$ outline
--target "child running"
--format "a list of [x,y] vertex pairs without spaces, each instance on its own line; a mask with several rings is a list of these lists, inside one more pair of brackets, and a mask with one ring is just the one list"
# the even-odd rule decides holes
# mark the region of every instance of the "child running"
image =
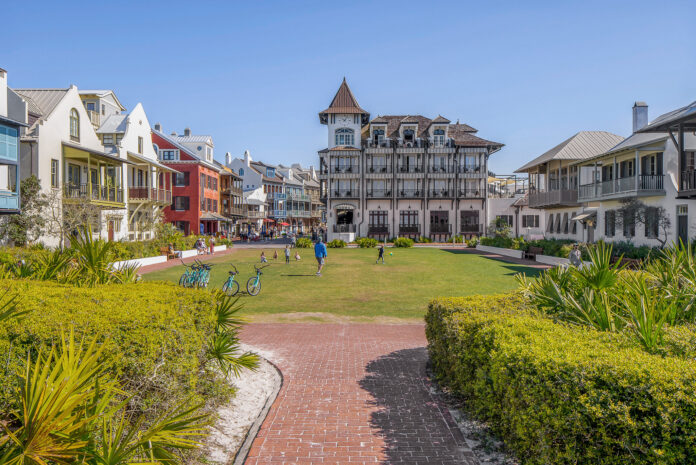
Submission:
[[378,251],[378,259],[376,260],[376,264],[379,263],[380,258],[382,262],[383,265],[384,263],[384,245],[382,244],[380,244]]

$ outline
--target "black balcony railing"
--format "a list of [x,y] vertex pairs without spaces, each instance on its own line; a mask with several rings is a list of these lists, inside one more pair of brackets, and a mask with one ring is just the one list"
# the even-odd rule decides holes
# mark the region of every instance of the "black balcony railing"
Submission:
[[349,190],[337,190],[333,191],[333,197],[336,198],[355,198],[359,197],[359,190],[357,189],[351,189]]
[[366,172],[369,173],[391,173],[391,165],[384,164],[376,165],[378,164],[374,164],[366,167]]
[[401,190],[398,192],[399,196],[399,197],[406,198],[418,198],[423,197],[424,193],[424,191],[420,190]]
[[453,190],[445,189],[437,189],[429,191],[429,195],[430,197],[435,198],[439,197],[442,198],[447,198],[452,197],[454,196],[454,192]]
[[420,173],[424,170],[419,166],[414,166],[410,165],[408,166],[399,166],[398,171],[398,172],[403,173]]
[[342,166],[338,165],[340,166],[334,166],[332,169],[332,174],[357,174],[360,172],[359,167],[359,165]]
[[391,190],[387,189],[374,189],[372,190],[368,190],[366,196],[370,198],[378,198],[391,197],[392,194]]
[[469,198],[480,198],[484,197],[484,193],[482,190],[474,188],[466,188],[464,189],[460,189],[459,191],[459,195],[460,197]]
[[430,173],[456,173],[456,167],[454,166],[439,165],[435,165],[430,167]]
[[337,224],[333,226],[333,232],[336,233],[355,233],[356,231],[356,225],[354,224]]
[[460,232],[469,234],[474,233],[481,233],[482,231],[482,225],[476,224],[462,224],[460,227]]
[[368,227],[368,234],[371,235],[388,235],[389,233],[389,225],[387,224],[369,224]]
[[407,224],[402,224],[404,225],[399,225],[399,233],[400,235],[409,234],[419,234],[420,232],[420,227],[419,225]]
[[462,165],[460,166],[459,167],[459,172],[462,173],[480,173],[482,168],[481,165]]
[[430,226],[430,233],[433,234],[446,234],[451,233],[451,225],[446,223],[445,224],[439,223],[431,223]]

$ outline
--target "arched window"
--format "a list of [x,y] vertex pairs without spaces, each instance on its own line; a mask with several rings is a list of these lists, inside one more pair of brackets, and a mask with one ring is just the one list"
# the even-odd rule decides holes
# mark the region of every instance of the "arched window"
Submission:
[[354,132],[352,129],[342,128],[335,131],[335,145],[340,146],[354,146]]
[[153,148],[156,155],[159,155],[159,149],[158,145],[153,143]]
[[70,113],[70,138],[75,141],[79,141],[80,136],[79,125],[79,115],[77,109],[73,108]]

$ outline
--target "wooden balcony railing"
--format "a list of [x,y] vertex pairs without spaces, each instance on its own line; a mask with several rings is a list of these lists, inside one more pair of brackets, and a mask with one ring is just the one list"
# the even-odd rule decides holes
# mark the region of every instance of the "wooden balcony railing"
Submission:
[[83,184],[77,185],[68,183],[64,185],[64,189],[63,192],[65,200],[83,200],[95,202],[102,202],[124,204],[123,189],[119,187],[112,187],[93,184]]

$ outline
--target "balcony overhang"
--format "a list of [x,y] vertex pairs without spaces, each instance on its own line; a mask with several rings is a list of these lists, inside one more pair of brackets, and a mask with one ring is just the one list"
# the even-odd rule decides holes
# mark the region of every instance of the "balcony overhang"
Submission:
[[111,165],[134,164],[134,163],[116,156],[95,150],[87,148],[71,143],[63,141],[62,144],[64,158],[89,161],[93,159],[104,162]]
[[180,172],[158,162],[159,161],[149,159],[141,155],[133,153],[128,150],[127,155],[132,160],[133,164],[138,165],[145,165],[157,167],[163,171],[174,173],[180,173]]

